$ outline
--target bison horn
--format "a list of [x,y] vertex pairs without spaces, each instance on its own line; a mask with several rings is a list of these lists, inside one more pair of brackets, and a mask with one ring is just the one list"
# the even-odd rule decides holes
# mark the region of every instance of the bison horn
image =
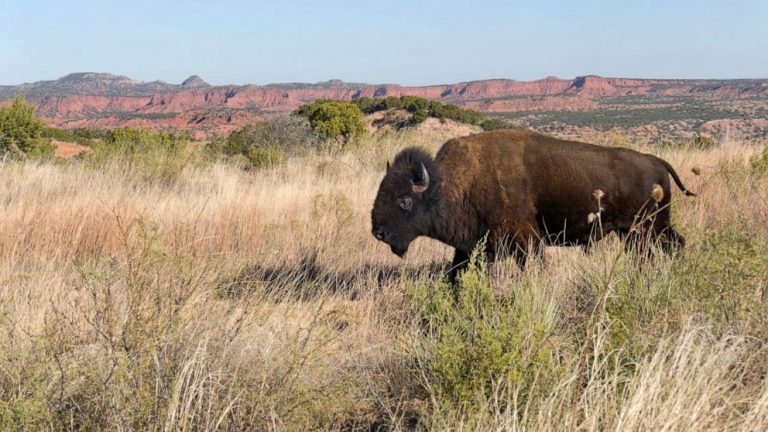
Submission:
[[412,180],[413,190],[416,193],[423,193],[428,189],[430,180],[429,174],[426,168],[423,163],[420,163],[420,168],[418,177]]

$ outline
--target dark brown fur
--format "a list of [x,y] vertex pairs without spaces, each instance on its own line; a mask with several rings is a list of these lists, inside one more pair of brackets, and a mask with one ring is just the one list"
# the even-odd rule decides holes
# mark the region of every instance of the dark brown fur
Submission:
[[[372,212],[373,235],[390,245],[394,254],[404,255],[410,243],[419,236],[428,236],[456,248],[453,269],[461,266],[478,243],[487,235],[486,252],[492,260],[501,249],[513,253],[524,266],[526,252],[540,250],[542,245],[589,245],[592,240],[599,240],[595,224],[588,221],[588,214],[598,212],[597,201],[593,195],[596,190],[603,191],[601,219],[603,235],[615,231],[625,235],[634,224],[639,213],[655,206],[650,193],[657,183],[665,193],[649,231],[652,238],[660,238],[665,249],[684,246],[684,238],[670,226],[670,175],[684,192],[688,194],[671,166],[655,156],[621,148],[612,148],[558,139],[528,131],[507,130],[482,133],[452,140],[444,144],[434,159],[419,149],[405,149],[398,155],[382,181]],[[413,186],[422,182],[421,163],[429,175],[429,185],[423,193]],[[405,199],[413,203],[409,211],[399,204]]]

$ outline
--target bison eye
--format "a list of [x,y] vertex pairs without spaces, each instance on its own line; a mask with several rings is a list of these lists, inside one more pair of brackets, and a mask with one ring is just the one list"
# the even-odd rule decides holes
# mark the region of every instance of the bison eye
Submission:
[[411,198],[406,196],[406,197],[399,198],[397,201],[399,207],[404,210],[407,211],[411,211],[412,209],[412,200]]

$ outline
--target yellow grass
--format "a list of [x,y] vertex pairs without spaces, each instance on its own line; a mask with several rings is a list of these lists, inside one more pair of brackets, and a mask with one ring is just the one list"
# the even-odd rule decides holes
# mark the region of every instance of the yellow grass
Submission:
[[[387,160],[401,147],[417,143],[435,150],[446,137],[433,131],[377,139],[340,155],[314,154],[292,159],[283,167],[249,173],[219,162],[210,166],[189,166],[172,182],[152,182],[120,167],[5,162],[0,167],[0,429],[213,430],[366,430],[377,427],[396,429],[520,430],[764,430],[768,428],[768,382],[757,372],[767,334],[749,318],[729,323],[712,322],[696,310],[651,320],[682,323],[648,336],[649,345],[636,356],[632,368],[613,368],[606,353],[630,348],[608,343],[616,317],[596,334],[587,365],[577,363],[578,347],[585,335],[557,337],[563,352],[569,352],[547,394],[523,405],[510,392],[478,402],[479,409],[466,411],[436,399],[416,350],[422,335],[418,315],[404,294],[412,284],[431,284],[452,254],[448,247],[428,239],[418,239],[403,262],[370,235],[370,208]],[[750,175],[747,161],[758,149],[731,143],[709,151],[671,150],[661,154],[677,169],[688,188],[700,194],[695,200],[675,194],[675,222],[694,252],[710,232],[743,231],[761,245],[768,243],[768,180]],[[599,273],[618,248],[611,244],[589,257],[574,249],[549,249],[546,263],[521,274],[510,262],[491,267],[492,289],[501,294],[527,280],[533,306],[561,331],[569,320],[585,320],[593,310],[577,303],[585,274]],[[750,279],[749,289],[759,299],[767,285]],[[658,272],[673,272],[674,258],[662,258]],[[574,393],[573,384],[586,366],[584,389]],[[632,269],[653,281],[654,269]],[[700,166],[700,178],[690,171]]]

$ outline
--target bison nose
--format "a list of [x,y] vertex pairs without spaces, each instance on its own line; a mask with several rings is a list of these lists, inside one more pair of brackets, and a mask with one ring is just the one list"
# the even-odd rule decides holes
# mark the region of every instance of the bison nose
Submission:
[[383,241],[384,241],[386,234],[384,229],[380,228],[374,228],[373,230],[373,234],[378,240]]

